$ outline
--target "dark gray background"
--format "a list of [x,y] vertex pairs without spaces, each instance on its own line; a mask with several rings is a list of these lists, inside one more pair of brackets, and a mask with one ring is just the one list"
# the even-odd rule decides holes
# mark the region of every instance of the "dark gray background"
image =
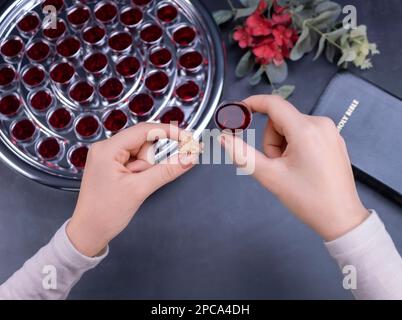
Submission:
[[[202,165],[155,194],[145,203],[127,229],[111,243],[110,256],[95,269],[87,273],[72,291],[70,297],[76,299],[116,298],[141,299],[329,299],[352,298],[351,294],[342,288],[340,271],[325,249],[320,238],[295,218],[270,194],[259,186],[252,178],[236,176],[234,168],[227,166]],[[59,191],[37,184],[17,174],[3,164],[0,164],[0,283],[4,281],[42,246],[46,244],[57,229],[73,212],[77,194]],[[402,44],[400,40],[402,5],[399,0],[349,0],[340,3],[357,5],[359,22],[369,25],[369,38],[380,46],[381,55],[374,58],[375,69],[361,74],[401,96]],[[337,69],[322,59],[314,63],[309,56],[301,61],[290,65],[290,75],[287,83],[297,85],[297,90],[291,100],[303,112],[308,113],[327,83]],[[359,192],[366,206],[378,210],[398,248],[402,250],[402,208],[358,182]],[[254,88],[248,86],[247,79],[239,80],[234,77],[234,67],[242,52],[229,45],[224,99],[241,99],[256,93],[269,93],[270,88],[264,83]],[[225,1],[203,0],[211,11],[225,7]],[[260,134],[267,120],[263,116],[256,116],[253,125]]]

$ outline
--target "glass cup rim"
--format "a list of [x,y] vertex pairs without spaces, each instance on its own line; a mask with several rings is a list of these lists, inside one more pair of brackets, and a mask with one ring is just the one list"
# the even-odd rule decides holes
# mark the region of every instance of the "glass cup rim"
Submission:
[[[218,105],[216,109],[213,117],[215,125],[219,130],[227,132],[231,132],[233,134],[237,134],[245,131],[249,129],[251,125],[253,118],[253,113],[250,108],[247,104],[241,101],[230,101],[224,100]],[[216,117],[218,113],[218,111],[228,105],[240,105],[246,108],[248,111],[250,118],[250,120],[246,128],[242,129],[231,130],[229,129],[224,129],[222,130],[217,122]]]

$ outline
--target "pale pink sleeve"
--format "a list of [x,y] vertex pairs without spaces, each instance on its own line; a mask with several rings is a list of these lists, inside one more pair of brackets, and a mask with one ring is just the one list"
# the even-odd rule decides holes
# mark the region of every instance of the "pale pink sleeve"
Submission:
[[100,256],[92,258],[84,256],[76,250],[68,238],[65,228],[68,220],[56,233],[49,243],[43,247],[4,283],[0,287],[0,299],[65,299],[68,295],[71,289],[79,280],[84,273],[98,265],[108,254],[108,249]]
[[[370,216],[359,226],[345,235],[333,241],[326,243],[326,246],[332,256],[338,263],[342,271],[345,266],[352,266],[356,272],[356,289],[351,289],[356,299],[402,299],[402,259],[384,225],[375,211],[371,211]],[[352,274],[346,271],[345,274]]]

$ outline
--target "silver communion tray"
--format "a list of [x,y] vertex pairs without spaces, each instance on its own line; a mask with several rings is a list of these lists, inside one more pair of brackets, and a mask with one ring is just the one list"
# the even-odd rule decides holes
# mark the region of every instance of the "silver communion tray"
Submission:
[[[87,1],[57,0],[18,0],[4,5],[0,21],[0,156],[3,161],[18,172],[29,178],[45,185],[66,190],[78,190],[89,144],[109,137],[123,129],[141,122],[175,122],[185,129],[194,130],[194,135],[198,137],[208,124],[212,117],[222,92],[224,72],[224,57],[219,32],[210,15],[198,0],[157,1],[153,0]],[[170,141],[159,146],[157,158],[162,158],[173,152],[176,145]]]

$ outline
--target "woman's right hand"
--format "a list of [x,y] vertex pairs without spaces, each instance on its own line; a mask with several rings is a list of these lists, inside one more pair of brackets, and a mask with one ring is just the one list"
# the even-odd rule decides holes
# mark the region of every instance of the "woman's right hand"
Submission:
[[220,140],[226,150],[238,166],[244,166],[246,161],[255,161],[253,165],[255,178],[266,188],[276,195],[295,215],[321,235],[327,241],[331,241],[348,232],[363,222],[368,216],[368,211],[360,201],[356,188],[346,145],[333,122],[328,118],[304,115],[288,102],[278,96],[266,95],[259,95],[248,98],[244,102],[252,111],[267,114],[270,118],[265,129],[263,140],[263,153],[256,150],[243,142],[240,138],[222,133]]

